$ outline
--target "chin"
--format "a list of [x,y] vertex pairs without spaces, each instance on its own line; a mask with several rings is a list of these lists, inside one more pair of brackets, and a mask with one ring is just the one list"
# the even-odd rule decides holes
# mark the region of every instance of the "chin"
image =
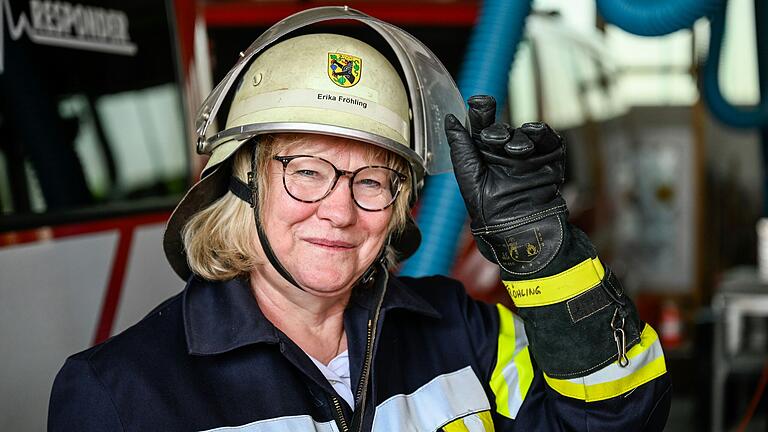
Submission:
[[312,291],[313,295],[333,297],[352,289],[352,285],[357,278],[348,273],[345,275],[337,271],[310,271],[305,274],[297,274],[297,281],[303,286]]

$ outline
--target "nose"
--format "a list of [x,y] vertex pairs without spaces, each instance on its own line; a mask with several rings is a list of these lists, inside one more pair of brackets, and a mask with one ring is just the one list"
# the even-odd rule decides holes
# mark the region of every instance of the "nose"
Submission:
[[320,219],[329,220],[334,227],[342,227],[352,225],[357,221],[358,209],[352,198],[348,176],[346,175],[339,178],[334,188],[329,195],[319,202],[317,211],[317,215]]

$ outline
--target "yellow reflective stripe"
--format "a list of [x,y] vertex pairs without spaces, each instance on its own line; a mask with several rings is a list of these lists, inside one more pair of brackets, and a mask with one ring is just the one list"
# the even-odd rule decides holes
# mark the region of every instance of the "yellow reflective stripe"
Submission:
[[481,411],[483,412],[476,413],[460,418],[449,423],[441,429],[445,432],[494,432],[495,430],[490,412],[491,411]]
[[656,333],[647,323],[641,334],[641,340],[626,354],[631,363],[626,367],[622,367],[615,362],[598,371],[584,377],[564,380],[551,378],[545,374],[545,379],[549,386],[562,395],[590,402],[608,399],[621,395],[666,373],[666,365],[662,349]]
[[480,413],[479,412],[478,416],[481,421],[485,431],[490,432],[494,432],[495,430],[493,423],[492,417],[490,411],[484,411]]
[[446,425],[442,428],[444,432],[469,432],[469,429],[465,425],[462,418],[460,418]]
[[528,341],[525,334],[523,322],[508,309],[502,305],[497,304],[500,320],[499,327],[499,337],[497,345],[497,360],[490,381],[490,387],[494,393],[498,413],[508,418],[514,419],[517,414],[530,387],[534,373],[528,349]]
[[542,278],[518,281],[502,281],[517,307],[529,307],[542,306],[557,303],[577,295],[595,286],[601,282],[605,273],[604,267],[598,258],[591,258],[559,274]]
[[550,378],[545,375],[545,379],[552,388],[562,395],[588,402],[593,402],[613,398],[621,395],[645,383],[650,381],[666,372],[664,357],[655,359],[637,372],[629,376],[613,382],[588,386],[571,382],[566,380],[557,380]]
[[512,312],[501,304],[497,304],[500,319],[498,340],[497,347],[497,359],[495,367],[491,377],[490,386],[496,397],[497,412],[502,415],[508,418],[514,418],[510,412],[509,407],[509,386],[505,379],[503,371],[506,366],[512,361],[515,349],[515,333],[514,318]]
[[518,373],[519,379],[520,395],[521,393],[523,399],[525,398],[532,382],[534,375],[533,367],[527,345],[514,359]]

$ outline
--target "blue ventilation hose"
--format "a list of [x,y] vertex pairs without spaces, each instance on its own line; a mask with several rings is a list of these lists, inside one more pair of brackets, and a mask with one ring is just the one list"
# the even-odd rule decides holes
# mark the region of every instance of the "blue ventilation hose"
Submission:
[[[606,20],[631,33],[643,36],[660,36],[691,27],[696,20],[704,16],[711,17],[712,26],[709,58],[704,72],[705,76],[703,93],[713,114],[724,123],[737,127],[755,127],[768,124],[768,99],[753,110],[748,111],[736,109],[724,99],[719,89],[718,78],[720,52],[724,28],[726,0],[596,0],[599,11]],[[478,21],[474,29],[459,78],[459,88],[463,95],[488,94],[494,96],[502,107],[505,103],[509,69],[518,43],[522,37],[525,19],[530,10],[531,0],[485,0]],[[423,194],[417,222],[423,234],[423,245],[403,267],[402,274],[412,276],[450,273],[455,257],[457,244],[466,219],[466,211],[453,174],[444,174],[428,178]],[[764,28],[758,24],[757,30],[760,38]]]
[[[487,0],[483,2],[478,21],[473,30],[458,81],[459,90],[466,97],[479,94],[495,96],[499,107],[503,107],[506,101],[509,72],[517,46],[522,37],[526,17],[530,13],[531,0]],[[429,176],[423,192],[417,222],[423,236],[423,243],[419,249],[403,266],[401,274],[411,276],[419,276],[437,274],[450,274],[455,258],[457,244],[467,216],[466,209],[453,173]]]
[[686,28],[692,27],[695,21],[702,17],[712,15],[723,8],[725,0],[596,0],[597,7],[604,19],[630,33],[642,36],[662,36]]
[[[719,81],[720,58],[724,32],[727,0],[597,0],[597,7],[606,20],[628,32],[643,36],[660,36],[682,29],[691,27],[696,20],[704,16],[709,17],[711,25],[708,57],[705,65],[702,94],[710,110],[717,119],[730,126],[740,128],[751,128],[768,126],[768,99],[762,97],[760,104],[750,109],[741,109],[734,106],[725,99],[721,92]],[[765,38],[766,28],[762,23],[762,17],[756,6],[756,30],[758,38]],[[768,58],[768,53],[760,52],[763,58]],[[767,43],[762,50],[768,49]]]
[[[760,104],[752,108],[737,108],[727,101],[722,94],[719,83],[719,71],[721,59],[721,51],[725,28],[726,9],[724,8],[710,17],[711,22],[709,51],[704,70],[704,76],[703,95],[712,114],[721,121],[730,126],[740,128],[751,128],[768,126],[768,98],[762,96]],[[766,72],[765,63],[768,58],[768,43],[765,42],[768,28],[762,23],[767,17],[760,17],[759,13],[765,9],[759,7],[756,1],[755,13],[757,38],[763,42],[757,44],[761,94],[765,95],[763,87],[768,85],[765,76]]]

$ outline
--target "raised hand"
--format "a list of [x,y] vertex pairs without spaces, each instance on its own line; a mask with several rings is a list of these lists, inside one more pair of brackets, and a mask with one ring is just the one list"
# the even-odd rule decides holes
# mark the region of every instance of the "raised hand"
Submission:
[[[495,100],[489,96],[474,96],[469,99],[469,115],[471,131],[467,131],[455,117],[449,114],[444,121],[456,177],[470,216],[472,232],[476,236],[480,250],[486,258],[499,264],[503,270],[513,275],[524,275],[539,271],[557,252],[562,242],[562,227],[556,215],[565,213],[567,209],[559,191],[564,179],[564,163],[565,147],[562,138],[545,123],[526,123],[516,130],[502,123],[494,123],[496,107]],[[550,223],[529,225],[549,217]]]

